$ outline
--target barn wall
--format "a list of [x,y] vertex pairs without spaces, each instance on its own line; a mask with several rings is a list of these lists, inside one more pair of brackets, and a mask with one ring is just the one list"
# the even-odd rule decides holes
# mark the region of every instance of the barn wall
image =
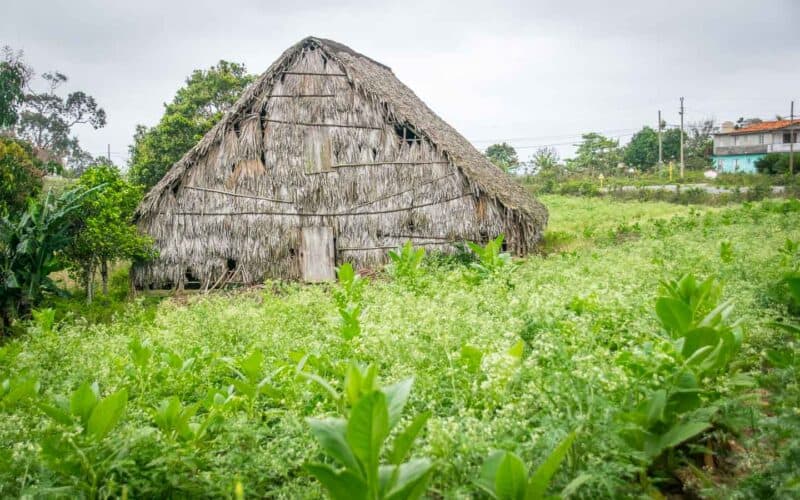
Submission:
[[271,90],[234,121],[222,141],[190,168],[184,178],[161,196],[158,213],[139,220],[143,230],[155,238],[160,255],[156,261],[134,268],[136,286],[172,286],[191,276],[211,286],[223,279],[252,284],[269,278],[299,279],[298,259],[299,227],[326,224],[336,233],[337,263],[348,261],[361,269],[385,264],[387,251],[409,239],[430,249],[452,250],[446,243],[464,240],[484,241],[504,231],[514,250],[515,241],[528,241],[503,207],[477,190],[440,150],[403,124],[394,124],[383,105],[354,89],[338,64],[326,57],[320,50],[310,47],[299,53]]

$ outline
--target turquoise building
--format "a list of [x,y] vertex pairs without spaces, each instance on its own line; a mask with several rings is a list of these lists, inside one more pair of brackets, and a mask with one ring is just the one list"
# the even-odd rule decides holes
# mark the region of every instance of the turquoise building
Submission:
[[731,155],[712,155],[713,164],[714,164],[719,172],[733,173],[737,172],[748,173],[756,173],[755,163],[766,154],[733,154]]

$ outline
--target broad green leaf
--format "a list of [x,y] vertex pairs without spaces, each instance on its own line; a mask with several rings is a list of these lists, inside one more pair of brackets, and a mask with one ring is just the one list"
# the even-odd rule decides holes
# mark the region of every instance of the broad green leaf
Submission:
[[692,313],[688,306],[683,302],[674,298],[668,297],[660,297],[656,303],[656,313],[664,329],[673,336],[686,332],[692,322]]
[[382,445],[389,433],[387,402],[384,393],[379,391],[375,391],[362,397],[351,410],[346,432],[346,439],[353,453],[361,462],[366,470],[367,484],[377,485],[378,479],[379,456]]
[[326,453],[354,473],[359,475],[365,473],[361,469],[346,440],[346,436],[347,422],[342,419],[319,419],[309,418],[307,420],[312,430],[312,432]]
[[536,500],[544,498],[547,489],[552,479],[573,443],[576,437],[576,433],[572,432],[563,440],[534,472],[529,481],[527,491],[526,500]]
[[363,500],[367,499],[368,491],[366,483],[364,481],[347,470],[337,472],[329,466],[324,464],[307,464],[303,467],[316,478],[323,486],[327,491],[332,499],[337,500]]
[[649,427],[663,420],[667,397],[666,396],[666,391],[662,389],[663,390],[658,390],[652,393],[647,401],[647,405],[646,409],[647,413],[647,426]]
[[383,389],[387,404],[388,418],[389,429],[393,429],[400,419],[404,408],[406,404],[414,381],[413,376]]
[[87,424],[87,434],[99,440],[105,437],[119,421],[123,414],[127,403],[127,390],[123,389],[108,396],[97,403],[92,412]]
[[682,349],[682,353],[684,357],[688,358],[693,355],[696,351],[707,346],[715,347],[720,341],[720,337],[718,332],[716,329],[709,327],[701,327],[699,328],[691,329],[684,334],[684,343]]
[[240,367],[243,373],[251,382],[255,382],[259,380],[263,377],[263,366],[265,357],[262,351],[258,350],[255,350],[240,361]]
[[484,462],[478,479],[475,481],[476,485],[495,498],[495,476],[496,478],[498,468],[508,452],[507,451],[499,450],[490,454]]
[[79,418],[83,426],[86,426],[92,412],[98,402],[98,398],[96,385],[87,382],[79,386],[71,395],[69,408],[71,413]]
[[44,404],[39,404],[38,406],[42,411],[44,413],[57,422],[64,425],[72,425],[74,422],[72,417],[68,411],[64,409],[57,406]]
[[403,431],[397,434],[394,440],[392,449],[389,455],[389,461],[393,464],[399,464],[405,460],[415,439],[426,423],[430,416],[430,412],[424,412],[416,416]]
[[524,500],[526,492],[526,484],[528,479],[527,470],[524,464],[518,456],[513,453],[507,452],[498,465],[494,481],[494,489],[495,497],[499,500]]
[[665,433],[660,436],[659,441],[659,448],[663,450],[674,447],[694,437],[709,428],[711,424],[707,422],[688,422],[676,424]]
[[386,500],[413,500],[422,496],[426,489],[429,480],[432,467],[430,460],[426,459],[416,459],[399,465],[396,479],[394,484],[390,490],[385,496]]
[[465,345],[461,347],[460,358],[463,363],[471,373],[477,373],[480,371],[483,354],[484,353],[475,347],[469,345]]

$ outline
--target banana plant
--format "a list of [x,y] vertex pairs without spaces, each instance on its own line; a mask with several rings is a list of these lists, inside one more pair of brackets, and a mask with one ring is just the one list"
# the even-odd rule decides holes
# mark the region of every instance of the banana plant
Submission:
[[432,462],[426,458],[408,459],[414,441],[426,423],[430,414],[423,413],[414,418],[405,428],[397,433],[390,448],[386,452],[388,463],[382,463],[381,458],[389,435],[399,424],[413,384],[412,377],[387,387],[378,388],[377,371],[373,365],[365,369],[351,364],[341,399],[352,404],[346,419],[340,418],[308,419],[309,425],[324,453],[340,467],[322,463],[308,463],[305,467],[323,486],[334,500],[369,500],[386,499],[401,500],[418,498],[425,492],[432,470]]
[[[479,479],[475,483],[490,496],[498,500],[541,500],[547,498],[561,498],[557,495],[548,496],[547,491],[554,476],[575,440],[576,433],[572,432],[560,442],[536,470],[529,476],[525,464],[516,454],[506,451],[496,451],[485,460]],[[565,496],[574,491],[590,477],[586,475],[581,475],[570,483],[560,495]]]

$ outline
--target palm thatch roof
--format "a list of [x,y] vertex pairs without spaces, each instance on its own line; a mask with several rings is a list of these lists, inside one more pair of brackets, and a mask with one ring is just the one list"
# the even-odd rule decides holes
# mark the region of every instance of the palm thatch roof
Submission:
[[508,175],[490,162],[461,135],[431,110],[427,105],[396,77],[390,68],[359,53],[337,42],[315,37],[307,37],[288,49],[247,89],[236,103],[196,146],[186,153],[148,193],[137,210],[137,217],[141,218],[158,212],[159,199],[173,188],[193,165],[213,147],[223,144],[226,132],[264,95],[268,95],[276,79],[280,79],[296,53],[311,45],[317,47],[328,57],[338,62],[351,84],[384,106],[388,114],[398,122],[408,124],[417,133],[425,136],[440,149],[449,160],[458,168],[482,194],[495,199],[508,210],[514,213],[516,219],[537,228],[543,228],[546,224],[548,216],[546,208],[531,196]]

